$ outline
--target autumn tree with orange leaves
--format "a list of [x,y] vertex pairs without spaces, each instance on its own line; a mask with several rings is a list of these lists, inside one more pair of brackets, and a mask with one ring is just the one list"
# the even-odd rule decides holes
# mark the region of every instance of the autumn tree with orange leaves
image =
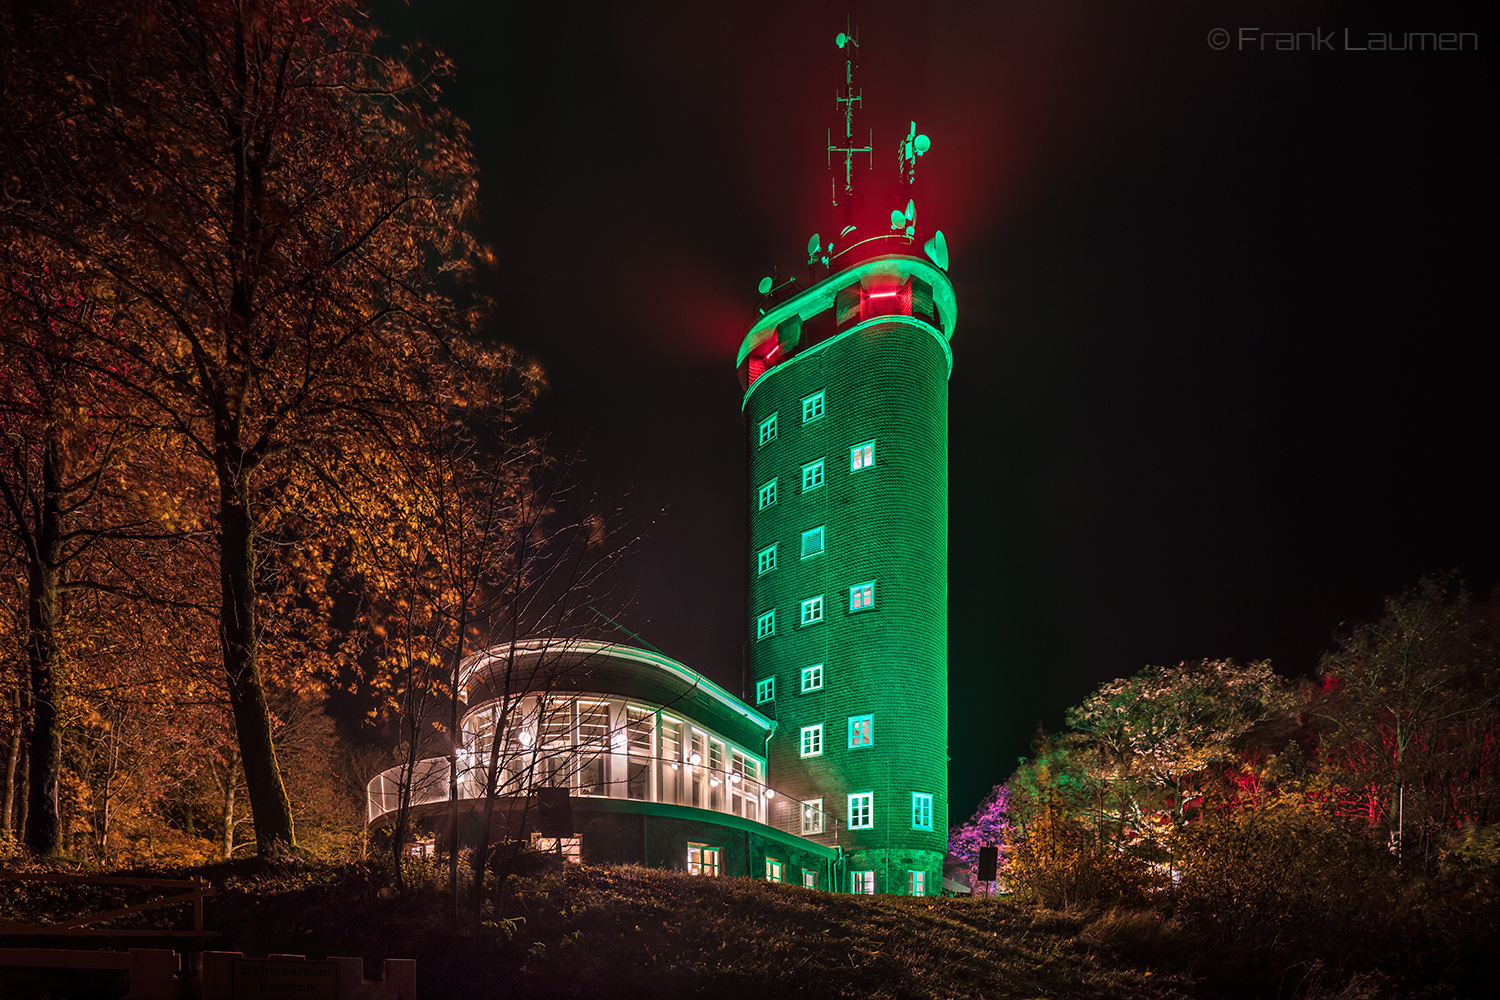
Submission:
[[[377,52],[377,34],[355,4],[333,0],[79,2],[6,6],[0,22],[0,236],[70,270],[112,320],[107,331],[85,314],[72,321],[89,377],[136,402],[147,422],[165,429],[178,449],[185,491],[209,493],[219,668],[233,717],[260,852],[275,852],[296,844],[292,811],[278,766],[265,681],[263,595],[276,584],[312,593],[329,568],[327,539],[344,529],[321,493],[346,480],[350,464],[376,471],[411,441],[399,438],[403,413],[416,400],[430,399],[454,357],[464,356],[473,320],[438,289],[440,273],[461,277],[483,253],[466,228],[475,211],[477,183],[464,127],[435,104],[444,63],[412,52],[395,58]],[[295,594],[281,606],[308,610]]]

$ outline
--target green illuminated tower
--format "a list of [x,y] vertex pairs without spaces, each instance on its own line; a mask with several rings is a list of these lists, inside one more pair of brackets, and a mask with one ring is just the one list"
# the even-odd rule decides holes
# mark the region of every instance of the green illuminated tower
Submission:
[[761,314],[744,339],[738,358],[748,442],[748,664],[756,707],[778,723],[767,747],[772,784],[804,803],[791,831],[843,848],[846,861],[833,890],[936,894],[947,840],[947,545],[948,539],[947,396],[956,305],[942,232],[919,244],[911,189],[917,160],[930,145],[913,127],[899,144],[901,191],[873,224],[855,211],[852,158],[870,148],[853,146],[855,39],[840,33],[846,73],[839,99],[844,144],[828,146],[844,160],[839,237],[809,241],[809,281],[762,282]]

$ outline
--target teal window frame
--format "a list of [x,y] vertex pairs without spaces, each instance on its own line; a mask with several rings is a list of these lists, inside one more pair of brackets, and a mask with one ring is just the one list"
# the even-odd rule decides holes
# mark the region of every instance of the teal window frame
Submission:
[[870,610],[874,607],[875,580],[870,580],[849,587],[849,609],[851,613]]
[[933,794],[912,792],[912,829],[933,831]]
[[[825,526],[822,525],[802,532],[801,551],[801,558],[806,559],[822,554],[826,548],[826,539]],[[815,548],[809,550],[809,543],[815,544]]]
[[873,714],[868,714],[848,717],[848,747],[852,749],[873,746]]
[[824,484],[826,478],[825,473],[825,459],[821,458],[813,462],[805,464],[801,470],[801,488],[804,493],[820,487]]
[[875,872],[871,870],[851,871],[851,894],[875,894]]
[[[719,877],[722,873],[722,846],[692,842],[687,845],[688,869],[691,874],[709,877]],[[693,859],[694,852],[698,853],[698,861]]]
[[826,825],[823,798],[802,800],[801,834],[805,836],[821,834],[825,832]]
[[925,872],[917,870],[908,870],[908,895],[915,897],[923,897],[926,895],[925,890]]
[[817,873],[813,870],[802,868],[802,887],[810,889],[817,889]]
[[809,693],[823,689],[824,673],[824,664],[817,664],[801,669],[801,693]]
[[766,881],[779,884],[783,883],[784,879],[784,865],[779,859],[769,857],[765,858],[766,876]]
[[760,487],[758,493],[758,509],[763,510],[775,504],[777,500],[777,479],[773,478]]
[[769,677],[757,681],[756,690],[756,704],[762,704],[771,701],[775,699],[775,677]]
[[762,447],[776,439],[777,435],[777,414],[773,413],[760,423],[758,431],[758,447]]
[[822,390],[802,399],[802,420],[804,424],[820,419],[825,413],[825,392]]
[[774,609],[763,613],[757,617],[756,632],[757,641],[775,635],[775,613]]
[[762,549],[757,554],[757,561],[758,575],[763,575],[777,568],[777,544],[774,543]]
[[856,472],[874,467],[875,439],[850,447],[850,473]]
[[824,620],[824,595],[818,595],[804,600],[801,603],[799,626],[807,626],[820,623]]
[[806,758],[819,756],[823,755],[823,725],[819,723],[802,727],[800,733],[800,758]]
[[847,803],[848,829],[874,829],[873,791],[849,793]]

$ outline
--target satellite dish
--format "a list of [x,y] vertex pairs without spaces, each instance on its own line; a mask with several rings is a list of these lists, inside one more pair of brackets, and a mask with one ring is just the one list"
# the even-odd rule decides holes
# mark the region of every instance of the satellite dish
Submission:
[[891,221],[891,226],[893,230],[898,230],[904,228],[906,224],[906,216],[899,210],[893,210],[890,217]]
[[949,254],[944,235],[940,229],[923,246],[924,251],[931,260],[941,269],[947,271],[949,264]]
[[923,134],[915,135],[914,146],[916,154],[920,156],[929,150],[931,145],[931,140],[927,135]]
[[772,278],[768,276],[761,279],[758,286],[759,293],[763,295],[767,294],[771,291],[773,284]]
[[849,39],[847,35],[841,32],[836,35],[836,46],[841,49],[844,48]]
[[820,245],[820,234],[814,233],[810,238],[808,242],[807,249],[809,255],[814,255],[819,251]]

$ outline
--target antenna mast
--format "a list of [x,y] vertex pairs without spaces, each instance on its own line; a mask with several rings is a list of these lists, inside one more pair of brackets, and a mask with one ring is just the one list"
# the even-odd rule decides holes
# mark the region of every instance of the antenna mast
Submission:
[[[846,223],[852,225],[853,198],[852,165],[854,154],[861,152],[870,153],[873,168],[873,130],[869,146],[853,147],[853,119],[855,106],[861,103],[861,94],[855,91],[853,80],[854,68],[857,62],[858,41],[857,34],[839,33],[835,39],[837,47],[845,52],[844,85],[842,91],[836,91],[836,105],[842,107],[844,119],[843,146],[834,145],[829,129],[828,158],[829,166],[832,167],[832,154],[836,152],[843,154],[845,171],[844,200]],[[832,202],[836,208],[840,205],[836,182],[831,176]]]

